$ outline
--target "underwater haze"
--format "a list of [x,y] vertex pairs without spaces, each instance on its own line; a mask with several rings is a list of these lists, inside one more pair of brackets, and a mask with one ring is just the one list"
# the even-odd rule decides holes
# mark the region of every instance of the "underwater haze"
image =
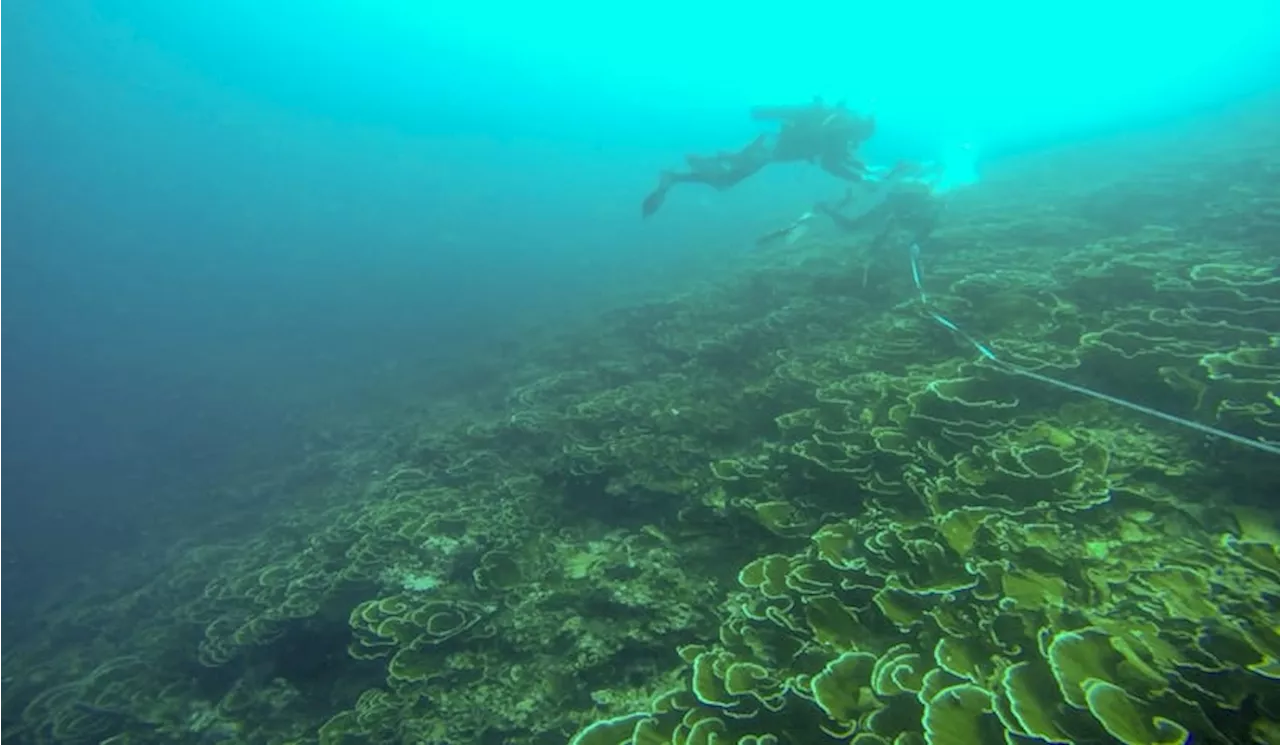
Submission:
[[[646,312],[701,296],[744,271],[761,299],[794,268],[757,251],[756,241],[847,186],[808,162],[777,165],[723,192],[693,184],[674,189],[658,214],[643,218],[640,204],[664,170],[682,165],[687,154],[734,150],[769,128],[748,115],[753,106],[843,102],[877,124],[860,155],[876,169],[902,161],[940,163],[957,195],[982,190],[986,173],[1048,153],[1164,133],[1273,98],[1280,90],[1280,3],[1238,0],[1179,6],[1167,2],[981,3],[510,3],[61,0],[9,3],[4,26],[3,316],[4,320],[3,559],[6,640],[40,638],[46,610],[79,595],[140,587],[190,545],[228,546],[310,530],[267,509],[329,490],[340,477],[308,470],[320,459],[362,485],[406,462],[428,471],[444,459],[431,428],[519,418],[520,386],[605,364],[613,318],[650,330]],[[75,716],[39,700],[20,742],[79,742],[126,731],[158,737],[155,723],[102,700],[82,700]],[[905,263],[885,279],[898,295],[861,297],[873,268],[841,287],[883,312],[914,297]],[[686,405],[644,405],[647,417],[679,416]],[[1049,167],[1020,195],[1039,193],[1059,172]],[[671,380],[644,355],[642,380]],[[376,468],[352,454],[356,443],[378,453]],[[1144,392],[1135,382],[1111,389],[1117,396]],[[325,693],[348,706],[351,689]],[[998,333],[995,309],[982,332]],[[724,376],[747,367],[724,361]]]
[[1280,3],[1270,0],[1025,3],[441,3],[431,0],[0,0],[0,745],[706,745],[1277,744],[1280,740],[1280,109]]

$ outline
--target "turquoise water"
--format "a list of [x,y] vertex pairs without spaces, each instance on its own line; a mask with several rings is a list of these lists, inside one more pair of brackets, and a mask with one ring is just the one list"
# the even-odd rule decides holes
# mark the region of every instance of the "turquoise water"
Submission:
[[570,327],[604,308],[690,286],[741,253],[759,235],[841,189],[830,177],[806,165],[774,167],[729,192],[677,190],[657,220],[639,221],[637,205],[660,171],[686,153],[737,148],[759,130],[744,113],[751,104],[842,100],[877,117],[878,132],[865,151],[875,166],[906,158],[947,162],[951,188],[976,181],[984,165],[1018,153],[1201,113],[1268,90],[1276,83],[1277,5],[1262,0],[1219,3],[1193,12],[1158,3],[1083,3],[1034,11],[1014,3],[885,6],[655,3],[611,9],[599,4],[265,3],[73,2],[10,6],[6,21],[5,347],[9,406],[5,441],[6,557],[26,569],[7,589],[80,572],[104,552],[144,544],[216,509],[203,495],[227,477],[301,456],[314,432],[339,422],[379,421],[498,369],[529,328]]

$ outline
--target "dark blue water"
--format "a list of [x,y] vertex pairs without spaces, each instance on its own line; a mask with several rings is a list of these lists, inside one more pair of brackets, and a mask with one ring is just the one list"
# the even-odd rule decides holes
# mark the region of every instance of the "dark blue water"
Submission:
[[589,5],[415,8],[411,3],[327,4],[108,2],[11,3],[5,18],[4,259],[4,562],[6,599],[24,599],[43,586],[91,573],[101,557],[164,543],[219,509],[214,489],[231,479],[300,459],[318,429],[387,420],[425,400],[458,391],[481,370],[495,374],[531,330],[568,327],[608,306],[685,287],[745,250],[755,236],[839,188],[829,177],[804,166],[774,168],[729,193],[679,191],[654,221],[639,220],[639,202],[660,169],[677,163],[684,152],[735,148],[757,131],[744,112],[753,103],[803,102],[816,93],[877,111],[881,130],[867,152],[874,161],[937,157],[967,142],[988,159],[1218,108],[1271,87],[1276,66],[1274,4],[1240,2],[1210,14],[1171,14],[1162,3],[1125,11],[1075,6],[1071,18],[1029,18],[1012,7],[851,11],[817,6],[788,15],[726,6],[696,10],[659,4],[615,16]]

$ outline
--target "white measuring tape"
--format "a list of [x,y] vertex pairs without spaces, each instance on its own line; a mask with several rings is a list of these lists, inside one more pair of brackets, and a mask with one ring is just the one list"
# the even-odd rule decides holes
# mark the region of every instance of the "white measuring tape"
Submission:
[[1164,412],[1087,388],[1053,378],[1002,360],[987,346],[966,332],[955,323],[932,308],[923,285],[919,264],[920,249],[918,243],[912,242],[909,253],[912,275],[923,309],[938,323],[966,341],[998,368],[1010,373],[1033,379],[1066,390],[1123,407],[1180,426],[1194,430],[1210,436],[1222,438],[1250,448],[1280,456],[1280,446],[1261,440],[1252,439]]

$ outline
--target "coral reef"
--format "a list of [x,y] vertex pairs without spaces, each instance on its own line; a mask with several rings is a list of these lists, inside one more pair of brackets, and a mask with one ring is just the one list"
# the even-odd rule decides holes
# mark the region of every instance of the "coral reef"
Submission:
[[[6,743],[499,743],[539,745],[776,745],[833,742],[894,745],[1280,743],[1280,514],[1280,460],[1007,373],[920,311],[904,252],[846,236],[743,258],[699,291],[605,313],[588,334],[546,338],[509,387],[495,387],[376,432],[354,432],[336,448],[247,488],[286,496],[251,514],[232,515],[173,551],[145,583],[83,595],[48,609],[41,633],[6,647]],[[957,196],[922,259],[931,302],[1013,364],[1243,435],[1280,444],[1279,150],[1271,148],[1201,154],[1212,197],[1182,186],[1190,166],[1153,163],[1121,180],[1057,185],[1039,164]]]

